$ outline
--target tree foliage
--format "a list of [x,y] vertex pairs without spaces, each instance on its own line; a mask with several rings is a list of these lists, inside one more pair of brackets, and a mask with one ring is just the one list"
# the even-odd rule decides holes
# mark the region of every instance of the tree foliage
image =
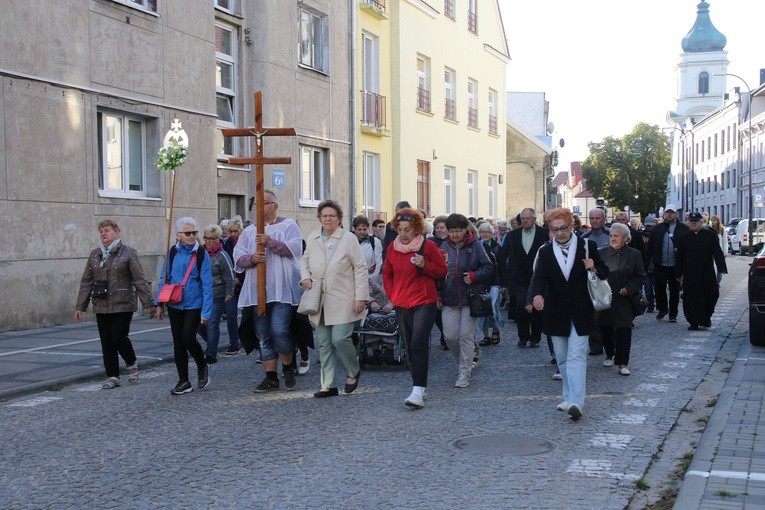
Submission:
[[661,133],[659,126],[640,123],[633,128],[632,132],[621,138],[607,137],[600,142],[592,142],[588,144],[590,154],[582,164],[583,177],[587,180],[587,188],[597,197],[601,196],[608,200],[610,206],[622,210],[629,204],[631,211],[639,212],[643,218],[665,204],[668,188],[668,176],[670,172],[671,156],[667,136]]

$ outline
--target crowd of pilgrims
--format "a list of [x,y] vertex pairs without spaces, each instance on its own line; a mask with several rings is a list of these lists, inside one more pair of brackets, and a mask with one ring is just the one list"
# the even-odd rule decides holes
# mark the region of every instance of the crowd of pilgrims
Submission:
[[[201,228],[193,217],[175,220],[175,238],[160,276],[156,294],[152,294],[135,249],[123,243],[117,223],[105,219],[98,224],[99,243],[88,258],[76,302],[75,319],[81,322],[90,303],[96,317],[107,378],[104,389],[121,387],[119,356],[124,360],[129,384],[139,381],[138,361],[128,335],[137,295],[147,314],[170,322],[178,380],[171,393],[178,396],[194,390],[189,377],[189,356],[197,367],[197,390],[207,387],[220,351],[229,356],[252,352],[263,367],[263,380],[253,389],[257,393],[296,389],[297,377],[310,371],[312,358],[320,371],[320,387],[312,396],[322,399],[339,395],[337,375],[338,359],[346,375],[342,392],[354,393],[360,384],[362,364],[401,363],[400,359],[384,356],[401,342],[413,384],[403,404],[412,409],[423,409],[427,392],[431,337],[454,357],[455,388],[467,388],[481,358],[481,349],[499,345],[506,322],[514,322],[517,348],[539,348],[544,337],[555,371],[552,378],[562,381],[562,401],[555,407],[576,421],[582,417],[585,403],[587,355],[602,356],[604,367],[615,367],[617,375],[630,376],[629,361],[637,300],[643,299],[646,313],[677,323],[680,295],[689,330],[709,328],[725,266],[726,238],[719,218],[691,212],[680,222],[675,207],[668,203],[660,220],[633,218],[621,211],[608,224],[605,209],[595,208],[583,220],[564,207],[540,214],[528,207],[510,220],[468,217],[456,213],[425,220],[425,213],[399,201],[391,222],[359,216],[346,222],[341,205],[328,199],[317,206],[318,227],[304,238],[295,220],[279,214],[277,194],[264,192],[264,234],[238,216]],[[610,309],[594,311],[587,281],[607,281],[613,294]],[[266,314],[258,315],[258,264],[265,264]],[[163,286],[181,286],[179,300],[166,301]],[[222,322],[228,331],[228,346],[218,346]],[[304,293],[318,296],[314,307],[301,302]],[[474,305],[481,298],[491,303],[480,314]]]

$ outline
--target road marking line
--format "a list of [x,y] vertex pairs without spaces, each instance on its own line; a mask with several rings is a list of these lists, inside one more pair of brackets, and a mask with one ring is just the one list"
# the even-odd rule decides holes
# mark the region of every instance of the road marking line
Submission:
[[612,463],[606,460],[588,459],[575,459],[569,466],[566,471],[572,474],[585,476],[591,478],[603,478],[607,477],[634,481],[639,479],[641,476],[621,473],[615,473],[610,471],[612,467]]
[[672,368],[680,368],[682,369],[686,367],[687,363],[685,362],[667,362],[663,363],[664,368],[665,367]]
[[678,374],[673,372],[653,372],[649,377],[664,379],[674,379],[678,377]]
[[62,399],[62,397],[42,396],[9,404],[6,406],[11,407],[33,407],[51,402]]
[[646,421],[647,415],[643,414],[628,414],[618,413],[608,418],[611,423],[617,423],[638,425],[642,425]]
[[636,407],[655,407],[658,405],[660,398],[637,399],[639,398],[629,398],[624,401],[624,405]]
[[634,436],[630,435],[620,434],[596,433],[592,439],[590,439],[590,445],[597,447],[608,447],[618,449],[626,449],[627,445],[633,440]]
[[[100,341],[99,337],[94,338],[58,344],[38,347],[8,352],[4,353],[0,353],[0,357],[10,356],[12,355],[28,353],[55,348],[77,345],[98,341]],[[135,336],[147,333],[166,330],[170,330],[170,326],[155,328],[139,331],[131,331],[128,336]]]
[[669,388],[669,384],[657,384],[643,383],[638,386],[638,391],[651,392],[667,392]]

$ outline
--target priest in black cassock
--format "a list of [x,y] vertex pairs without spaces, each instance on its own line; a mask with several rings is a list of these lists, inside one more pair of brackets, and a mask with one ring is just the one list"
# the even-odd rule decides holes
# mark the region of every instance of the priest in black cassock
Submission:
[[701,327],[711,327],[711,319],[719,294],[719,286],[716,279],[715,264],[719,272],[726,274],[727,268],[724,255],[721,249],[716,234],[710,229],[702,228],[702,215],[697,212],[689,213],[688,221],[689,233],[676,239],[677,248],[676,261],[676,273],[683,289],[683,309],[686,319],[690,323],[688,330],[697,330]]

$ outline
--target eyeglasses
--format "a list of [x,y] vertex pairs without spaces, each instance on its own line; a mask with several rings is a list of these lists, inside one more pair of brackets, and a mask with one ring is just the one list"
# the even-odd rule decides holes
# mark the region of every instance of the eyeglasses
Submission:
[[[275,203],[274,201],[266,201],[262,203],[264,207]],[[256,203],[255,205],[257,205]]]
[[448,230],[448,232],[451,234],[456,234],[464,232],[467,229],[461,228],[453,228]]
[[187,237],[197,236],[198,235],[198,231],[187,231],[185,232],[177,232],[186,236]]
[[216,237],[209,237],[205,236],[203,237],[204,241],[214,241],[219,239]]
[[334,219],[338,217],[337,215],[321,215],[320,218],[323,219]]
[[405,214],[399,214],[395,217],[399,221],[412,221],[413,217],[413,215],[408,213],[403,213]]
[[566,226],[556,227],[550,227],[550,231],[554,233],[558,233],[567,231],[570,227],[570,225],[564,225]]

